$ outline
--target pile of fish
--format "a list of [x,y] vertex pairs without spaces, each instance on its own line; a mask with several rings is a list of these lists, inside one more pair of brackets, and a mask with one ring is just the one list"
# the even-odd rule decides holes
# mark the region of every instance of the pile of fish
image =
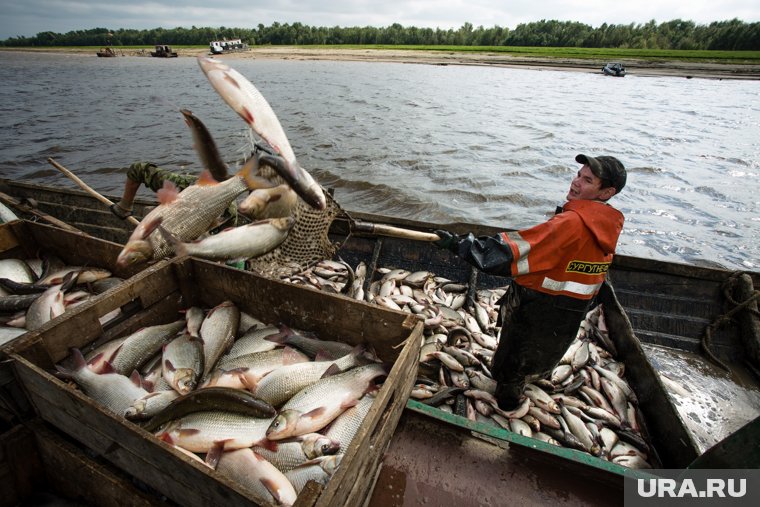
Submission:
[[77,349],[57,366],[59,375],[76,383],[89,396],[115,414],[144,425],[145,429],[184,453],[248,487],[259,503],[290,505],[310,479],[324,485],[330,479],[372,405],[377,387],[389,371],[366,347],[325,340],[279,325],[266,324],[239,310],[230,300],[211,309],[187,308],[184,317],[164,324],[145,327],[131,334],[98,344],[84,354]]
[[601,304],[591,310],[581,324],[576,338],[549,377],[529,379],[521,404],[514,410],[506,412],[499,408],[494,395],[496,384],[490,372],[492,358],[498,343],[499,329],[496,324],[498,312],[496,303],[505,292],[503,288],[478,290],[468,298],[469,285],[438,277],[428,271],[411,272],[403,269],[378,268],[380,277],[370,283],[364,292],[367,266],[363,262],[353,269],[345,263],[327,260],[304,272],[285,279],[291,283],[311,286],[328,292],[339,293],[388,308],[419,315],[425,322],[424,343],[421,350],[419,379],[412,393],[413,398],[472,420],[496,425],[513,432],[557,445],[577,449],[630,468],[652,468],[654,456],[641,431],[641,419],[635,394],[624,378],[624,364],[615,360],[615,345],[610,339]]
[[[0,340],[1,345],[29,331],[37,329],[52,319],[64,313],[67,309],[83,303],[91,297],[104,291],[122,282],[120,278],[112,277],[110,271],[99,268],[67,265],[55,256],[43,254],[38,258],[23,259],[19,258],[0,259]],[[103,317],[103,323],[116,316],[112,314]]]
[[[205,169],[196,182],[181,191],[168,180],[157,193],[159,205],[146,215],[132,233],[116,261],[122,267],[160,260],[173,254],[182,255],[187,254],[212,260],[236,262],[258,257],[272,251],[285,241],[297,220],[296,211],[299,198],[316,210],[324,210],[327,203],[322,187],[299,164],[275,113],[254,85],[234,69],[214,59],[198,57],[199,65],[214,88],[229,105],[264,142],[259,144],[253,154],[235,175],[229,176],[211,135],[201,121],[186,109],[180,110],[192,132],[196,150]],[[240,199],[237,211],[252,223],[228,228],[216,234],[208,234],[223,222],[222,214]]]

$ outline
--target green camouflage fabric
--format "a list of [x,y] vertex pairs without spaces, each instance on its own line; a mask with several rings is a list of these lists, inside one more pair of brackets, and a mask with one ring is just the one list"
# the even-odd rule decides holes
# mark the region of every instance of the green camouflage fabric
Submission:
[[149,162],[136,162],[129,166],[127,177],[132,180],[143,184],[155,192],[162,188],[164,181],[168,180],[175,184],[180,191],[193,184],[197,179],[197,177],[189,174],[181,174],[160,168],[153,163]]
[[[143,184],[148,188],[155,192],[162,188],[165,181],[170,181],[175,184],[180,191],[195,183],[198,177],[185,173],[176,173],[159,167],[155,164],[151,162],[136,162],[131,164],[127,172],[127,177],[132,180]],[[233,225],[238,225],[239,217],[237,210],[237,204],[234,200],[226,211],[225,216],[231,217]]]

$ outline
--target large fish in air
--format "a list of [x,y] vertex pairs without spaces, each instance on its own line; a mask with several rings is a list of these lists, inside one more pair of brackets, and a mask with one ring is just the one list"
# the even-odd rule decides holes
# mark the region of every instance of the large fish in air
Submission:
[[243,119],[263,140],[267,142],[282,159],[283,163],[272,165],[277,172],[303,200],[316,209],[323,210],[326,206],[326,198],[322,189],[309,173],[298,164],[294,152],[276,115],[266,100],[256,87],[241,74],[225,64],[213,59],[200,55],[198,61],[201,68],[214,88],[233,110],[239,114]]
[[179,241],[186,242],[194,240],[209,230],[218,218],[239,195],[248,190],[272,186],[267,180],[252,176],[258,162],[252,157],[238,173],[220,184],[205,170],[196,183],[179,192],[171,182],[166,181],[163,188],[157,193],[160,204],[142,219],[131,235],[117,259],[117,265],[123,267],[161,259],[170,256],[173,252],[173,247],[157,229],[160,225]]

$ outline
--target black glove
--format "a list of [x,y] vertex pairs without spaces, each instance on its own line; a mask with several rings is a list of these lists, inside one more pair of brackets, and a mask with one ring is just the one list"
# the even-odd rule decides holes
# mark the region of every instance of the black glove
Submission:
[[434,232],[440,239],[432,244],[442,249],[451,250],[457,243],[460,238],[456,235],[444,230],[435,230]]

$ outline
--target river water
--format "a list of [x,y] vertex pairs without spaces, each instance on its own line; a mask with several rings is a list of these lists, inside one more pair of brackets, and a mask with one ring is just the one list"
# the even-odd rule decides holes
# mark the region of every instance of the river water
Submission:
[[[325,187],[335,188],[335,198],[345,209],[440,223],[467,222],[523,229],[544,220],[563,201],[578,166],[573,159],[577,153],[618,155],[628,169],[628,184],[622,193],[609,201],[627,216],[617,253],[683,263],[759,271],[760,260],[760,82],[629,76],[622,79],[595,73],[469,66],[350,62],[232,59],[225,60],[255,84],[274,108],[302,165]],[[74,188],[73,184],[46,162],[51,156],[103,194],[120,194],[127,165],[147,159],[169,169],[198,173],[200,165],[179,109],[188,108],[208,126],[227,162],[237,167],[250,147],[250,135],[242,121],[216,94],[193,58],[168,59],[0,52],[3,88],[0,99],[0,176]]]

